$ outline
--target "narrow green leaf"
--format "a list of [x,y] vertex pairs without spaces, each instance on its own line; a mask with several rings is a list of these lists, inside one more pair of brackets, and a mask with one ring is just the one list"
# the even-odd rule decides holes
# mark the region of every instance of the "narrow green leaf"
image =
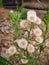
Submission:
[[20,15],[18,16],[17,17],[15,13],[10,13],[9,15],[12,20],[13,20],[13,24],[18,35],[19,37],[21,35],[19,30],[18,27],[18,22],[20,18]]
[[23,6],[20,6],[18,9],[18,10],[21,14],[21,19],[26,19],[27,17],[27,15],[26,14]]
[[47,11],[46,17],[44,19],[45,24],[48,25],[49,23],[49,11]]

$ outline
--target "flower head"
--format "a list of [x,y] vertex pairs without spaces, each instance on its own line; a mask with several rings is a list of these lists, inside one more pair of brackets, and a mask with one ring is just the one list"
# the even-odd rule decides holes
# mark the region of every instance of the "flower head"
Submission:
[[27,48],[27,49],[29,53],[33,53],[35,50],[34,46],[31,44],[29,44]]
[[35,38],[38,43],[42,43],[43,42],[43,38],[41,37],[37,37]]
[[39,25],[40,23],[41,25],[42,21],[39,17],[36,18],[38,19],[34,22]]
[[33,31],[35,36],[41,36],[42,34],[42,30],[41,29],[37,27],[37,29],[36,27]]
[[22,28],[26,28],[28,24],[27,20],[21,20],[20,23],[20,27]]
[[27,64],[28,62],[28,60],[26,59],[21,59],[22,64]]
[[27,20],[31,22],[35,22],[37,17],[36,14],[37,13],[33,10],[31,10],[27,12]]
[[27,12],[27,17],[29,15],[33,15],[31,14],[36,15],[36,12],[34,10],[30,10]]
[[23,38],[18,40],[17,39],[18,46],[23,49],[27,49],[26,48],[28,44],[27,40]]
[[11,46],[8,50],[8,52],[10,55],[10,56],[16,53],[16,51],[17,51],[15,46]]

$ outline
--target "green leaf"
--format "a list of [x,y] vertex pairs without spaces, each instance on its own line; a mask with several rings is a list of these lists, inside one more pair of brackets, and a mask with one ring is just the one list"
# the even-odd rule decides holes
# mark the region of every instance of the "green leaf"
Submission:
[[27,15],[26,14],[23,6],[19,6],[21,7],[18,7],[18,10],[21,14],[21,19],[26,19],[27,17]]
[[3,5],[2,0],[0,0],[0,7],[4,6]]
[[17,17],[15,13],[10,13],[9,15],[12,20],[13,20],[13,24],[18,35],[19,37],[21,35],[19,30],[18,27],[18,22],[20,18],[20,13]]
[[19,58],[13,57],[12,58],[11,56],[10,61],[20,61]]
[[43,42],[45,42],[46,38],[45,40],[48,30],[49,18],[49,12],[48,10],[45,18],[44,17],[44,22],[46,26],[46,29],[44,33],[44,38]]
[[21,15],[21,19],[26,19],[27,17],[26,13],[24,13]]
[[21,19],[26,19],[26,16],[23,6],[21,6],[18,8],[19,12],[19,13],[17,17],[15,13],[10,13],[9,15],[11,19],[12,19],[14,23],[13,23],[17,33],[19,37],[21,36],[20,31],[18,28],[18,21]]
[[39,45],[40,52],[43,51],[44,48],[42,44]]
[[0,64],[5,65],[12,65],[10,61],[7,60],[1,56],[0,57]]
[[19,12],[24,11],[24,7],[21,5],[22,6],[18,6],[18,10]]
[[49,23],[49,11],[47,11],[47,14],[45,18],[44,19],[45,24],[48,25]]

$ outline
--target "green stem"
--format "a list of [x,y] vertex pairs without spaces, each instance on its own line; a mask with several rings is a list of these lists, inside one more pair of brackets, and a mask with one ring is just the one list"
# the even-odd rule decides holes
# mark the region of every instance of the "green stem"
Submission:
[[30,31],[28,31],[28,41],[30,36]]
[[46,25],[46,30],[44,35],[44,39],[43,41],[44,43],[46,39],[46,35],[48,31],[48,25]]

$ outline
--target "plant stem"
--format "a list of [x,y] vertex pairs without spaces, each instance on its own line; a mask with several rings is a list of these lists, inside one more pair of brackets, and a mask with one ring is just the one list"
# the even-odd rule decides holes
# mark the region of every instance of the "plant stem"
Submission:
[[48,25],[46,25],[46,31],[45,31],[43,43],[44,43],[46,39],[46,35],[48,31]]

